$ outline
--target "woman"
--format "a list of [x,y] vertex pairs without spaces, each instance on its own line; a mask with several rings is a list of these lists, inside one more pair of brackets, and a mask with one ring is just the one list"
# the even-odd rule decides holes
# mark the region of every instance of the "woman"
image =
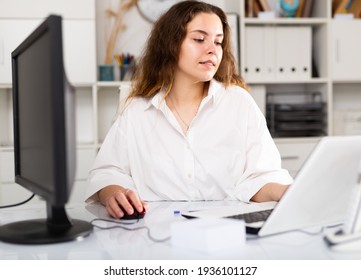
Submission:
[[128,104],[110,130],[98,154],[89,176],[88,202],[98,200],[105,206],[109,214],[115,218],[121,218],[125,213],[132,214],[134,208],[140,211],[149,207],[145,201],[164,200],[183,200],[188,201],[203,200],[278,201],[286,190],[292,179],[286,170],[282,169],[279,153],[268,131],[264,117],[247,91],[246,85],[237,73],[234,58],[231,51],[230,30],[225,13],[217,7],[199,1],[182,1],[172,7],[155,23],[135,76]]

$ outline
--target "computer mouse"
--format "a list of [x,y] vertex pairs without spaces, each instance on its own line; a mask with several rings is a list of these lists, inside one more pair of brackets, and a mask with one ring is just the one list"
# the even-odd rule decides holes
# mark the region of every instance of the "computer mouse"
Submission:
[[129,214],[124,211],[124,216],[119,219],[126,220],[133,220],[140,219],[144,218],[146,211],[143,207],[143,210],[140,212],[138,212],[135,208],[133,214]]

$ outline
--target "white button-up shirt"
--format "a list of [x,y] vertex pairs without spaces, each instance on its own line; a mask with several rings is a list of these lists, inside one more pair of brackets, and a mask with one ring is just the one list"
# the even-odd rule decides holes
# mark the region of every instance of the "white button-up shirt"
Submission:
[[165,102],[163,93],[159,93],[150,99],[135,98],[119,116],[108,133],[97,156],[93,167],[89,174],[89,185],[86,195],[88,203],[97,199],[96,192],[107,185],[118,185],[135,190],[143,200],[149,201],[166,200],[239,200],[247,202],[261,187],[270,182],[276,182],[287,185],[292,183],[292,179],[287,170],[282,169],[280,155],[267,128],[265,118],[249,93],[241,87],[235,86],[226,87],[212,79],[207,96],[201,102],[198,112],[185,135],[175,117]]

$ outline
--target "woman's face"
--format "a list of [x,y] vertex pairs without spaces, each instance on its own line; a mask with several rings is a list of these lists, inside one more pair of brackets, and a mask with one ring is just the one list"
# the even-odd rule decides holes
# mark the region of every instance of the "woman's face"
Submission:
[[181,45],[177,71],[176,72],[176,79],[179,77],[189,79],[193,82],[203,82],[211,80],[217,71],[222,59],[223,51],[222,47],[223,37],[223,27],[220,19],[216,14],[203,13],[199,13],[187,25],[185,38]]

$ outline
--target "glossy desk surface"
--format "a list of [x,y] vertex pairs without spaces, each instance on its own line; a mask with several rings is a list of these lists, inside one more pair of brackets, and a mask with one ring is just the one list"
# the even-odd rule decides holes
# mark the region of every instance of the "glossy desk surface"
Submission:
[[[86,260],[91,259],[95,260],[120,259],[136,260],[157,259],[169,260],[180,259],[200,259],[232,259],[265,260],[269,259],[282,260],[286,259],[295,260],[303,260],[318,259],[322,260],[335,259],[346,259],[361,260],[361,252],[335,252],[329,248],[324,241],[322,233],[313,235],[300,231],[295,231],[283,234],[260,238],[248,235],[246,243],[241,249],[223,250],[210,253],[202,253],[197,251],[172,246],[171,239],[164,242],[156,242],[149,238],[146,228],[132,231],[117,228],[105,230],[94,228],[93,233],[82,240],[48,245],[17,245],[0,242],[0,259],[7,260],[26,259]],[[175,210],[183,211],[201,207],[224,206],[231,202],[150,202],[149,209],[145,217],[137,223],[126,227],[148,227],[151,235],[156,239],[168,238],[171,234],[170,229],[171,223],[185,218],[174,214]],[[0,225],[19,220],[41,218],[45,217],[45,204],[29,205],[0,210]],[[87,205],[81,204],[74,204],[67,207],[68,215],[72,218],[90,221],[96,218],[109,218],[105,211],[104,207],[98,204]],[[113,226],[113,223],[101,222],[101,226]],[[319,232],[319,229],[309,229],[309,232]]]

